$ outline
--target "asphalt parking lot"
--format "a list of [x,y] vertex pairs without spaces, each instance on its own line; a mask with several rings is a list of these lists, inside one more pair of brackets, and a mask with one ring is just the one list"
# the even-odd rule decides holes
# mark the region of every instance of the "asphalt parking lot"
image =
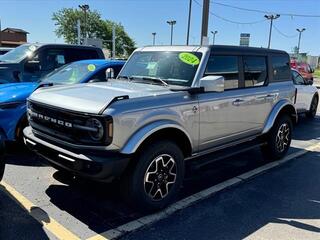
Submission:
[[[172,214],[149,226],[144,226],[143,221],[135,221],[132,226],[124,224],[142,218],[143,214],[132,209],[123,202],[120,196],[121,189],[116,185],[95,183],[73,178],[52,168],[38,157],[27,151],[17,150],[17,146],[11,145],[7,157],[7,166],[3,183],[0,189],[0,239],[105,239],[112,238],[114,229],[118,228],[115,232],[122,228],[124,233],[131,228],[144,227],[139,230],[124,236],[125,239],[237,239],[246,238],[281,239],[315,239],[320,231],[320,196],[317,190],[320,183],[320,165],[318,148],[255,177],[230,187],[196,204]],[[178,201],[201,191],[258,168],[264,165],[259,149],[254,149],[210,164],[198,169],[187,167],[186,179]],[[312,121],[302,117],[295,129],[292,145],[289,155],[320,143],[320,117]],[[155,216],[163,216],[161,212]]]

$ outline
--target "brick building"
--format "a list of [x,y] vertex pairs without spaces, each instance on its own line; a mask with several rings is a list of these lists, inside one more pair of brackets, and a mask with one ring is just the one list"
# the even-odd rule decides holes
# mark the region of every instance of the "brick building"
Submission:
[[13,28],[4,28],[0,33],[0,46],[3,47],[16,47],[21,45],[27,42],[27,34],[29,34],[29,33],[21,29]]

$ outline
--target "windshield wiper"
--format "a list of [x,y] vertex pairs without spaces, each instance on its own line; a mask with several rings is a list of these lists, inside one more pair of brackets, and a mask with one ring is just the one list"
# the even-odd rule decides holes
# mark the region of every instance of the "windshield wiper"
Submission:
[[161,79],[162,78],[155,77],[139,76],[132,76],[132,79],[130,80],[134,80],[135,78],[145,80],[145,81],[160,82],[162,85],[167,86],[168,86],[168,83]]
[[122,75],[120,75],[116,78],[119,79],[123,79],[132,80],[133,78],[128,76]]

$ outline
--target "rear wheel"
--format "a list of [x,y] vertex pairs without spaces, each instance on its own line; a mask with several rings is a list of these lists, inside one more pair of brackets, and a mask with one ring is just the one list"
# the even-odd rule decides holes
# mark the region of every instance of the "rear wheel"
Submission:
[[126,200],[133,204],[140,209],[144,211],[151,211],[163,208],[172,202],[175,198],[182,184],[184,173],[184,158],[181,150],[175,143],[167,141],[160,141],[152,143],[142,150],[137,158],[137,163],[125,180],[127,188]]
[[317,95],[313,97],[310,107],[309,111],[306,113],[307,117],[312,118],[314,118],[316,116],[318,105],[318,97]]
[[267,144],[262,146],[262,152],[266,160],[276,160],[280,159],[284,157],[288,151],[291,143],[293,125],[292,124],[291,118],[287,115],[281,115],[276,121],[273,127],[270,131],[267,136]]

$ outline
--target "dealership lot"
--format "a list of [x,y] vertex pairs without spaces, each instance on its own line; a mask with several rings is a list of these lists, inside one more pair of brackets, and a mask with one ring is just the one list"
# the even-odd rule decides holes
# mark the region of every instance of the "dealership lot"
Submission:
[[[128,207],[121,199],[121,189],[116,185],[89,182],[71,177],[56,170],[46,164],[33,154],[27,151],[19,151],[17,155],[17,146],[12,145],[9,150],[7,161],[8,162],[3,185],[0,190],[0,201],[1,209],[9,209],[0,213],[0,221],[6,225],[0,225],[0,239],[21,239],[88,239],[107,239],[113,237],[112,233],[115,228],[126,230],[143,226],[141,221],[132,222],[144,216],[144,215]],[[190,215],[194,208],[197,214],[201,214],[201,210],[211,212],[208,224],[212,222],[212,229],[217,228],[220,237],[228,232],[227,225],[222,229],[220,221],[227,221],[227,217],[233,217],[233,213],[226,211],[226,203],[240,204],[249,200],[248,191],[253,188],[258,189],[261,184],[271,193],[278,194],[279,189],[273,189],[273,179],[280,178],[279,173],[285,172],[279,186],[285,186],[281,190],[284,198],[289,202],[294,191],[293,184],[299,184],[299,194],[319,202],[319,196],[311,194],[320,178],[312,174],[319,166],[317,162],[318,150],[314,148],[313,153],[309,153],[273,169],[264,174],[233,186],[219,194],[173,215],[169,219],[154,223],[152,227],[124,236],[130,239],[142,239],[146,236],[156,239],[160,237],[178,239],[185,229],[183,229],[182,218],[188,219],[189,226],[195,220],[194,236],[199,238],[199,234],[204,231],[196,215]],[[209,164],[199,169],[192,168],[193,164],[189,164],[183,188],[179,197],[181,199],[260,167],[264,164],[259,149],[255,148],[247,152]],[[289,154],[297,153],[320,142],[320,119],[318,118],[312,121],[302,117],[294,132],[294,139]],[[310,216],[298,216],[284,215],[278,217],[286,219],[277,224],[288,224],[305,226],[305,231],[318,232],[320,224],[314,221],[319,218],[319,210],[306,205],[306,214],[310,212]],[[252,225],[244,222],[243,232],[236,232],[240,238],[247,236],[260,229],[263,234],[276,230],[276,226],[272,226],[258,218],[254,219]],[[248,202],[243,210],[234,213],[235,221],[242,218],[245,213],[257,210],[257,205],[251,206]],[[273,207],[274,201],[269,199],[265,202],[259,198],[253,203],[267,209]],[[296,223],[290,218],[307,218],[311,221]],[[265,220],[269,221],[268,216],[265,209],[261,216]],[[155,215],[163,218],[163,211]],[[306,178],[305,187],[303,181],[295,182]],[[263,192],[260,188],[258,192],[263,197]],[[277,230],[279,235],[286,230]],[[98,235],[107,232],[103,238]],[[293,176],[297,171],[298,180]],[[214,224],[215,220],[220,219],[218,223]],[[166,230],[171,223],[170,231]],[[133,223],[130,225],[123,225],[129,222]],[[176,237],[171,231],[176,231]],[[27,207],[29,212],[22,208]],[[305,208],[302,204],[301,211]],[[262,237],[267,235],[256,235]]]

